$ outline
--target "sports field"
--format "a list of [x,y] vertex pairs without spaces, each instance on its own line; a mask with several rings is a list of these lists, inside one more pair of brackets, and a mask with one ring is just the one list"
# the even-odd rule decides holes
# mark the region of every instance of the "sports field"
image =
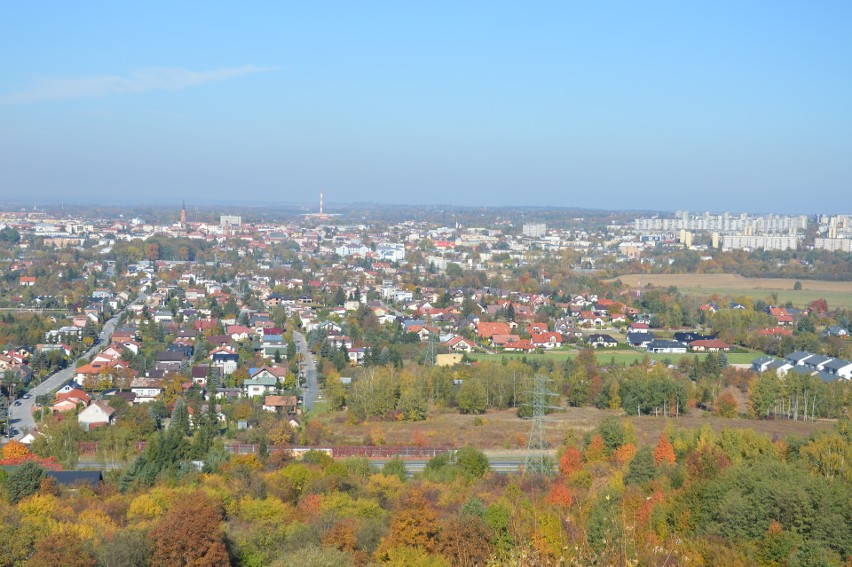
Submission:
[[[631,287],[651,285],[661,287],[676,286],[681,293],[703,297],[708,297],[715,294],[722,296],[747,296],[757,299],[767,299],[773,291],[778,297],[778,303],[783,305],[790,301],[796,306],[804,306],[817,299],[825,299],[830,307],[841,307],[852,308],[852,282],[816,280],[803,280],[776,278],[748,278],[734,274],[630,274],[613,278],[609,281],[619,280]],[[801,281],[802,289],[794,292],[793,288],[796,281]]]

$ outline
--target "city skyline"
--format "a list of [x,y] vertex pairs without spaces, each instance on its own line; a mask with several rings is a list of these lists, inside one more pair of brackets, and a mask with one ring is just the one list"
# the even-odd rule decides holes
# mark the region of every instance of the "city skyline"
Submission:
[[405,7],[332,5],[257,7],[237,11],[190,4],[142,13],[127,7],[55,7],[49,14],[27,5],[15,5],[0,25],[1,44],[12,56],[0,85],[2,197],[51,202],[168,202],[179,197],[192,201],[311,203],[322,190],[328,204],[367,203],[505,207],[522,206],[650,210],[734,210],[808,214],[851,210],[852,78],[842,71],[852,52],[847,34],[852,8],[840,2],[821,5],[819,11],[793,3],[738,5],[640,7],[616,3],[590,8],[545,4],[524,10],[492,5]]

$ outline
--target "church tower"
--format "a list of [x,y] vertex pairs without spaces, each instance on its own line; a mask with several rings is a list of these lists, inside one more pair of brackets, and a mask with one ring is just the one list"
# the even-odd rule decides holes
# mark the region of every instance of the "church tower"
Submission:
[[187,215],[185,205],[185,201],[184,199],[182,206],[182,208],[180,214],[180,223],[183,228],[187,228]]

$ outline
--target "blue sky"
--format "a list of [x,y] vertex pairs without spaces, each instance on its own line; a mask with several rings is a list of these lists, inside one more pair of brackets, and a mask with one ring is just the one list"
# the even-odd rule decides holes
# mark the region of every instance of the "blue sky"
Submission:
[[113,2],[18,2],[6,5],[0,23],[0,52],[4,53],[0,89],[0,198],[119,202],[123,199],[205,204],[216,199],[312,203],[323,190],[327,202],[425,203],[792,212],[852,212],[852,2],[411,2],[127,3]]

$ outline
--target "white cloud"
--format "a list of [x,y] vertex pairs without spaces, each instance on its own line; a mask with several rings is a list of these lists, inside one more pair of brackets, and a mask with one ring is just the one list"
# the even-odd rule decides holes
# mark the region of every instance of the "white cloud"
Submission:
[[104,75],[84,77],[69,77],[40,79],[28,89],[15,93],[0,96],[0,104],[17,104],[46,101],[98,98],[116,94],[138,93],[157,90],[176,91],[190,87],[274,70],[274,68],[245,65],[241,67],[216,69],[203,71],[194,71],[178,67],[141,69],[124,75]]

